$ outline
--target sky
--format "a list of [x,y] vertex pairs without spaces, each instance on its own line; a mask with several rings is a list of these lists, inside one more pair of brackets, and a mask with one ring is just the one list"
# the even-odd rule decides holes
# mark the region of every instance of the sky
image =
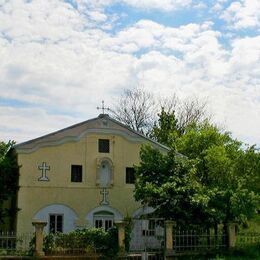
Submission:
[[97,116],[101,112],[96,110],[104,99],[107,106],[113,106],[125,88],[129,89],[140,86],[160,97],[167,97],[175,94],[182,100],[195,97],[208,103],[208,107],[215,122],[231,132],[233,137],[251,145],[256,144],[260,146],[260,0],[120,0],[0,0],[0,141],[14,140],[19,143]]

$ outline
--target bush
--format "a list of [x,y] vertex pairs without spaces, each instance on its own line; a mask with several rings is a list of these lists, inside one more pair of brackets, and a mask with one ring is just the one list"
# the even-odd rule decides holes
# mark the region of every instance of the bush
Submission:
[[[116,226],[107,231],[107,232],[100,228],[89,228],[80,230],[76,230],[66,234],[62,233],[51,233],[45,236],[43,244],[43,249],[46,254],[58,254],[62,253],[67,254],[73,254],[78,253],[82,254],[87,253],[100,253],[105,256],[115,256],[118,252],[118,232]],[[34,244],[35,238],[30,242],[31,248],[31,253],[34,249]]]

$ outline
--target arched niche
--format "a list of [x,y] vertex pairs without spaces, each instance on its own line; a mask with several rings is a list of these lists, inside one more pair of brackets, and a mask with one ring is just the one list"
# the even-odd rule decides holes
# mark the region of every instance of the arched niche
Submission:
[[101,158],[97,159],[97,164],[96,181],[96,185],[102,188],[107,188],[112,186],[114,181],[114,168],[112,160],[110,158],[104,157],[105,158]]

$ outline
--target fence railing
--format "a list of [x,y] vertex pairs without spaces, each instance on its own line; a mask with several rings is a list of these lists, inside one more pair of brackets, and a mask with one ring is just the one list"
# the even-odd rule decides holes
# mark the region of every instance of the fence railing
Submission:
[[[227,235],[223,233],[218,233],[218,235],[208,233],[194,230],[174,230],[173,235],[173,248],[176,253],[188,252],[192,253],[193,252],[211,250],[218,250],[225,249],[227,245]],[[17,234],[13,232],[0,232],[0,255],[23,255],[27,254],[30,248],[30,243],[34,235],[33,233],[25,234]],[[102,251],[102,248],[96,248],[91,246],[83,247],[78,243],[79,247],[74,246],[72,247],[68,246],[66,240],[61,239],[54,241],[54,246],[48,249],[46,254],[69,254],[67,255],[95,254],[95,255]],[[236,246],[240,247],[241,246],[252,245],[260,243],[260,233],[241,233],[236,234]],[[74,241],[70,241],[70,245],[72,243]]]
[[226,248],[227,244],[227,235],[222,233],[218,234],[219,235],[208,234],[205,232],[201,232],[194,230],[175,230],[174,234],[173,235],[173,249],[177,252],[188,252],[210,250],[217,250]]
[[0,232],[0,251],[2,255],[6,254],[7,256],[9,254],[18,255],[16,254],[21,255],[26,254],[29,250],[30,245],[29,245],[32,238],[33,238],[33,234],[32,233],[24,234],[17,234],[14,232]]
[[243,232],[239,233],[238,233],[236,237],[236,246],[242,246],[256,244],[260,244],[260,233],[255,232],[245,233],[241,233]]

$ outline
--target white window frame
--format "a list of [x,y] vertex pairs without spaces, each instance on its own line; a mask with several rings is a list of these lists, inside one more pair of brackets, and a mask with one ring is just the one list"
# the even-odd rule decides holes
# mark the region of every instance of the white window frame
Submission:
[[[114,226],[114,216],[112,215],[100,215],[96,214],[98,215],[94,215],[93,220],[94,227],[96,227],[96,221],[102,221],[102,225],[98,227],[105,229],[103,230],[107,231],[110,228]],[[107,228],[106,227],[106,223],[111,221],[112,225]]]

